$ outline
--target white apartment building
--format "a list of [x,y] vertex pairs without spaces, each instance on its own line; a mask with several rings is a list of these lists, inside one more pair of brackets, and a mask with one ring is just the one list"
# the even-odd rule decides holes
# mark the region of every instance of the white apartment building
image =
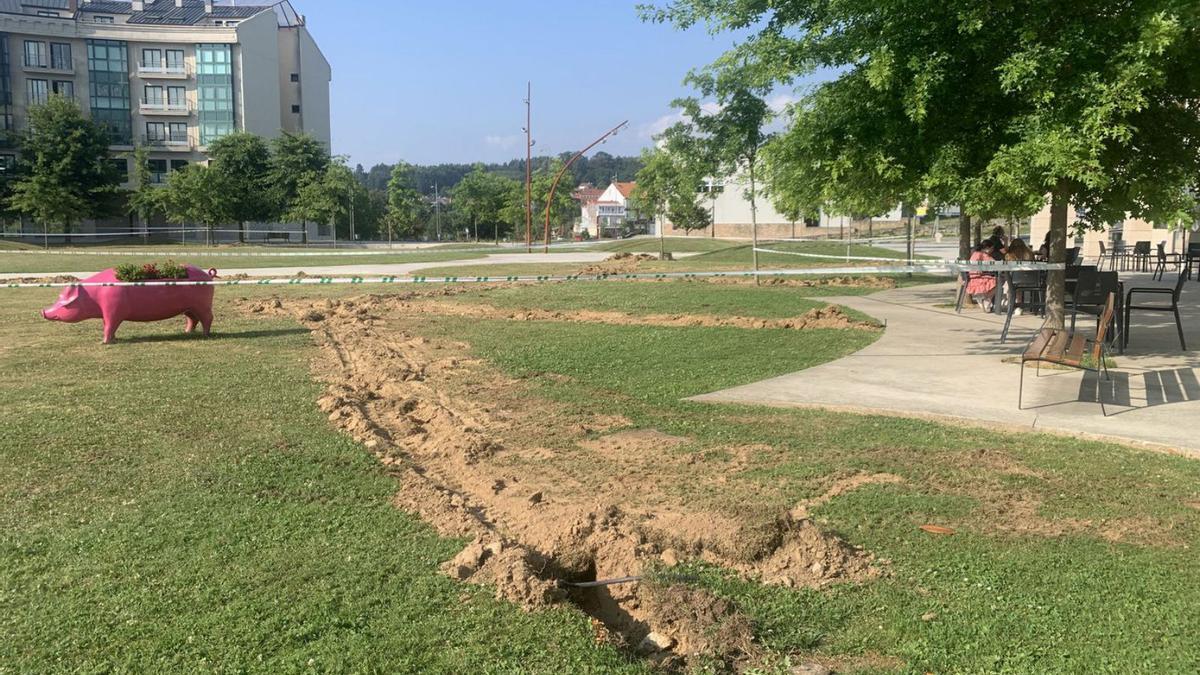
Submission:
[[165,181],[168,173],[189,163],[207,161],[206,148],[213,141],[238,129],[270,138],[285,132],[306,132],[330,146],[330,66],[307,28],[305,19],[287,1],[259,0],[0,0],[0,164],[15,161],[14,134],[23,128],[30,108],[56,93],[77,100],[87,115],[109,128],[114,159],[129,176],[132,169],[124,154],[140,144],[149,148],[154,182]]

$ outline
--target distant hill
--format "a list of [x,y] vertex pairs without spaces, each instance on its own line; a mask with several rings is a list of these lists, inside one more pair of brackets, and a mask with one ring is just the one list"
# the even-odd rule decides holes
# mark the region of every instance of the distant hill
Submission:
[[[643,165],[639,157],[616,157],[604,152],[598,152],[590,157],[583,157],[571,168],[571,180],[564,179],[564,184],[572,188],[582,183],[590,183],[604,189],[613,181],[632,181]],[[414,187],[424,193],[432,193],[435,183],[442,190],[447,190],[455,186],[474,168],[474,164],[439,164],[435,165],[414,165]],[[367,170],[361,164],[356,167],[355,176],[360,183],[370,190],[385,191],[394,165],[380,163]],[[522,181],[525,175],[525,159],[515,159],[505,163],[483,163],[486,171]],[[554,159],[548,155],[533,158],[532,165],[535,171],[549,164]],[[565,153],[558,157],[563,161],[569,160],[573,153]]]

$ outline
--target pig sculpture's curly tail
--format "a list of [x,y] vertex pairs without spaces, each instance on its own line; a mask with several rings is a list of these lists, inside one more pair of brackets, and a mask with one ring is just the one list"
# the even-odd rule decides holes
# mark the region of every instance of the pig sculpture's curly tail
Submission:
[[209,276],[215,280],[218,276],[218,271],[214,268],[212,268],[208,270],[208,272]]

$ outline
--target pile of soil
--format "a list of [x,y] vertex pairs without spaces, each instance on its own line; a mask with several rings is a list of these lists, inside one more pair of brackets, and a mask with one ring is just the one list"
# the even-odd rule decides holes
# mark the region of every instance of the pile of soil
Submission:
[[[480,308],[433,301],[422,311],[412,295],[295,302],[274,299],[242,303],[247,312],[293,316],[310,328],[322,351],[312,368],[327,387],[318,403],[331,422],[371,450],[400,482],[394,504],[423,518],[444,535],[473,538],[473,542],[442,568],[452,578],[493,587],[498,595],[531,609],[569,601],[599,621],[608,640],[668,667],[703,657],[733,664],[755,656],[750,621],[731,604],[674,580],[663,571],[690,559],[712,562],[771,584],[815,588],[841,582],[864,582],[883,573],[872,556],[822,529],[808,517],[808,508],[865,484],[898,480],[888,476],[863,476],[836,483],[827,494],[781,514],[743,506],[721,513],[679,497],[675,487],[683,482],[721,486],[756,448],[726,448],[733,460],[728,469],[700,471],[687,447],[695,441],[649,429],[630,429],[628,419],[580,412],[538,397],[531,382],[511,379],[471,355],[467,345],[418,335],[425,312],[483,312]],[[571,585],[633,576],[647,580],[584,589]],[[828,312],[812,319],[830,321]],[[588,320],[573,312],[570,320]]]
[[428,314],[494,320],[527,321],[547,321],[577,323],[597,323],[610,325],[676,327],[730,327],[746,329],[772,329],[795,330],[830,329],[879,330],[876,324],[851,319],[840,307],[833,305],[811,310],[801,316],[783,319],[765,319],[752,317],[679,314],[638,315],[625,313],[588,310],[569,311],[534,309],[511,309],[457,302],[439,302],[429,299],[417,301],[408,295],[394,296],[370,296],[367,300],[374,310],[394,314],[413,315]]
[[577,274],[587,276],[595,276],[621,274],[630,274],[638,272],[642,262],[658,261],[658,257],[647,254],[635,254],[627,252],[617,252],[603,262],[585,267],[578,271]]

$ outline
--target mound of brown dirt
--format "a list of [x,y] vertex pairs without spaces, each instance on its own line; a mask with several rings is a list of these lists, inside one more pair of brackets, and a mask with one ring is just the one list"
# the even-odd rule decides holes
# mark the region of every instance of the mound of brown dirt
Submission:
[[638,272],[642,262],[658,261],[658,257],[647,254],[635,254],[627,252],[619,252],[614,254],[601,263],[590,265],[579,270],[577,274],[587,276],[595,276],[619,274],[630,274]]
[[[526,321],[546,321],[576,323],[599,323],[611,325],[677,327],[728,327],[748,329],[780,329],[789,330],[838,329],[877,330],[879,326],[850,318],[841,308],[833,305],[811,310],[801,316],[783,319],[766,319],[751,317],[684,314],[665,314],[643,315],[591,310],[566,311],[535,309],[510,309],[491,306],[431,300],[414,301],[406,295],[384,297],[373,297],[362,300],[359,305],[363,311],[401,313],[405,315],[429,314],[493,320]],[[323,308],[305,310],[320,313]],[[255,311],[262,305],[254,305],[250,311]]]
[[[330,421],[374,452],[401,484],[393,503],[417,514],[443,533],[475,540],[442,568],[451,577],[492,587],[498,595],[533,609],[567,598],[602,623],[611,639],[631,650],[652,651],[658,660],[701,654],[722,659],[742,659],[750,650],[750,623],[732,607],[695,589],[658,590],[653,584],[625,583],[582,589],[570,584],[644,575],[691,558],[709,561],[771,583],[818,588],[834,582],[870,580],[880,574],[870,555],[825,532],[807,518],[741,503],[735,511],[719,512],[680,495],[678,485],[722,485],[766,446],[718,448],[731,461],[698,464],[691,440],[650,429],[629,429],[626,419],[584,412],[536,396],[535,383],[511,379],[470,355],[467,345],[419,336],[420,325],[431,312],[490,317],[501,310],[433,301],[414,302],[415,294],[282,303],[278,298],[242,303],[247,312],[292,315],[310,328],[322,351],[312,368],[327,387],[318,403]],[[853,476],[822,498],[827,500],[855,487]],[[802,321],[829,322],[838,316],[819,310]]]

